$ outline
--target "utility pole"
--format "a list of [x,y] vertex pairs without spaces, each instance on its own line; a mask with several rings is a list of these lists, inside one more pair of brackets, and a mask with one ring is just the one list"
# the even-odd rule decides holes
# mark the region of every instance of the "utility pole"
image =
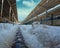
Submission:
[[53,14],[51,14],[51,25],[53,25]]
[[11,18],[11,7],[10,5],[9,12],[9,21]]
[[46,22],[47,25],[47,20],[48,14],[47,10],[48,10],[46,5],[46,20],[45,18]]
[[[47,25],[47,18],[48,14],[47,9],[48,11],[48,6],[44,7],[46,8],[46,19],[45,20]],[[46,3],[46,5],[49,1],[50,0],[47,0]]]
[[1,20],[2,18],[3,8],[4,0],[2,0],[1,11]]

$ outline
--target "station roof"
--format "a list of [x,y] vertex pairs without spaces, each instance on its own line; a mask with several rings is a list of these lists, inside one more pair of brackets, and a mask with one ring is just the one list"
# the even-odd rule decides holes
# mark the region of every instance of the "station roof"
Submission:
[[42,0],[36,7],[27,17],[24,21],[25,22],[30,19],[38,15],[39,14],[40,14],[45,11],[59,4],[60,4],[60,0]]
[[17,19],[17,11],[16,0],[7,0],[10,4],[12,8],[12,10],[13,10],[16,17]]

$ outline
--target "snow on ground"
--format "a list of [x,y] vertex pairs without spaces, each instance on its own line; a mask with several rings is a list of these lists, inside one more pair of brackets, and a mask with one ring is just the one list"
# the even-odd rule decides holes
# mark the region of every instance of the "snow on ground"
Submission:
[[53,26],[43,25],[33,25],[33,29],[31,25],[26,25],[28,26],[25,25],[20,27],[22,31],[23,36],[28,47],[31,48],[60,48],[60,27]]
[[23,25],[21,28],[22,34],[25,40],[26,45],[30,48],[41,48],[40,43],[39,43],[34,35],[30,34],[30,32],[32,28],[32,26],[30,25],[25,26],[27,25]]
[[14,43],[15,36],[17,31],[17,26],[13,26],[12,24],[4,24],[0,23],[0,48],[11,48],[12,43]]
[[20,27],[22,35],[23,35],[26,45],[30,48],[60,48],[60,27],[53,26],[43,25],[32,25],[34,26],[30,25],[16,25],[16,23],[13,27],[13,24],[4,24],[0,23],[0,48],[11,48],[12,43],[14,42],[15,36],[19,27]]

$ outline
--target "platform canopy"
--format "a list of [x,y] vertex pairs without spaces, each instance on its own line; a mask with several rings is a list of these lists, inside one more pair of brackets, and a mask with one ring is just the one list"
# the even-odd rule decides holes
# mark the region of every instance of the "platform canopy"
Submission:
[[16,0],[7,0],[10,4],[13,10],[16,17],[17,19],[17,11]]
[[60,4],[60,0],[42,0],[36,7],[27,17],[24,21],[25,22],[34,17],[38,15],[39,14],[40,14],[45,11],[59,4]]

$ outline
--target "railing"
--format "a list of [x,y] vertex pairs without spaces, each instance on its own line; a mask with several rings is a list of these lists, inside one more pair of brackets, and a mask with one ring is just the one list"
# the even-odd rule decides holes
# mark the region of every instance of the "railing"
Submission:
[[[50,16],[44,19],[40,19],[40,24],[43,24],[54,25],[54,21],[58,26],[57,21],[60,23],[59,19],[60,21],[60,15],[55,15],[57,16]],[[30,22],[24,24],[32,24],[33,22],[34,21],[30,21]],[[46,22],[48,23],[45,23]]]
[[[55,24],[57,20],[60,20],[60,15],[55,15],[57,16],[52,16],[45,19],[41,19],[40,22],[42,25],[46,20],[47,24],[49,21],[52,26],[54,23],[55,20]],[[60,22],[59,21],[59,23],[60,23]]]

